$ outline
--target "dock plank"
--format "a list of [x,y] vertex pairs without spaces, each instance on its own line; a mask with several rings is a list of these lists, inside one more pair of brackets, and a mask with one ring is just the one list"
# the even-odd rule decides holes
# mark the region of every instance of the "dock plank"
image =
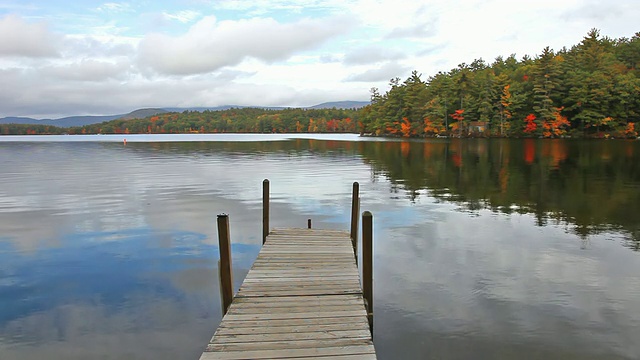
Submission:
[[344,231],[309,229],[274,229],[270,234],[217,330],[201,356],[200,360],[221,359],[289,359],[293,358],[312,359],[326,359],[330,358],[360,360],[377,359],[370,332],[356,263],[349,233]]

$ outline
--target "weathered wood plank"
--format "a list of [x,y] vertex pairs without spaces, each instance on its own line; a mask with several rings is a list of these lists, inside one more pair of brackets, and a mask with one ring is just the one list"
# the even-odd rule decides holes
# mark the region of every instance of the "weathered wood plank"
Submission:
[[222,327],[218,328],[214,337],[220,336],[233,335],[269,334],[277,335],[283,333],[287,334],[300,333],[330,332],[339,331],[365,331],[369,332],[368,324],[364,324],[359,322],[340,322],[342,323],[328,324],[294,325],[266,327],[262,326],[258,327]]
[[363,329],[359,330],[340,330],[324,331],[302,332],[295,332],[272,334],[237,334],[229,335],[217,334],[215,338],[215,344],[245,343],[271,341],[287,341],[310,340],[348,339],[359,339],[370,340],[371,335],[368,329]]
[[[276,306],[267,306],[270,304],[252,304],[245,306],[238,306],[230,308],[229,313],[243,313],[269,311],[274,313],[279,312],[284,312],[288,311],[295,312],[306,312],[304,311],[296,311],[299,309],[307,309],[306,313],[311,310],[319,312],[328,312],[341,309],[344,310],[349,310],[360,309],[363,304],[354,302],[352,303],[347,303],[343,304],[335,303],[326,304],[308,303],[293,303]],[[247,297],[242,299],[248,299]],[[254,300],[252,297],[250,300]]]
[[[252,286],[242,286],[238,293],[245,292],[266,292],[273,291],[273,296],[277,296],[276,294],[280,291],[295,291],[328,290],[334,289],[343,292],[359,293],[360,289],[359,284],[355,283],[348,284],[308,284],[310,285],[284,284],[281,286],[273,286],[256,284]],[[331,294],[331,292],[317,294],[317,295]]]
[[257,270],[245,279],[244,283],[251,282],[276,282],[289,281],[293,282],[300,281],[304,282],[305,281],[326,280],[330,281],[339,280],[350,280],[359,281],[359,277],[354,275],[346,274],[315,276],[316,274],[311,275],[303,273],[293,274],[288,274],[290,275],[280,273],[272,274],[259,274],[259,270]]
[[245,320],[224,320],[220,325],[220,327],[257,327],[266,326],[270,327],[287,326],[314,325],[343,324],[351,322],[356,323],[362,321],[368,326],[367,320],[366,316],[354,316],[352,317],[344,317],[301,319],[283,319],[261,320],[255,320],[251,321]]
[[[347,360],[373,360],[377,359],[376,355],[374,354],[359,354],[357,355],[335,355],[331,356],[330,359]],[[328,360],[329,358],[327,357],[317,357],[313,356],[311,357],[306,357],[302,358],[298,357],[298,359],[303,359],[308,360],[312,359],[321,360]]]
[[362,309],[358,310],[343,310],[332,312],[303,312],[297,313],[295,312],[291,313],[287,312],[283,313],[277,313],[239,314],[235,313],[226,315],[225,317],[229,321],[240,321],[269,320],[292,319],[302,319],[325,318],[347,317],[362,316],[366,316],[366,310]]
[[297,235],[301,234],[312,234],[310,235],[317,234],[322,235],[333,234],[344,235],[349,236],[349,232],[343,230],[331,229],[317,229],[295,228],[273,228],[270,233],[270,235],[289,234],[293,234]]
[[351,289],[359,290],[360,286],[358,281],[346,281],[342,282],[290,282],[262,283],[258,282],[254,283],[246,284],[241,288],[243,292],[252,291],[289,290],[293,289],[298,290],[311,290],[313,289],[318,290],[326,288]]
[[354,294],[358,293],[358,289],[338,289],[323,291],[323,289],[316,289],[300,290],[290,289],[292,290],[271,291],[255,290],[257,291],[245,290],[241,290],[237,296],[248,297],[257,297],[280,296],[303,296],[316,295],[329,294],[333,295],[346,294]]
[[326,281],[320,282],[293,282],[269,283],[255,282],[246,284],[241,287],[244,291],[259,289],[270,289],[274,288],[279,289],[309,289],[333,287],[341,288],[354,288],[357,292],[360,287],[358,281]]
[[238,299],[234,299],[232,306],[246,301],[247,302],[256,303],[263,302],[267,303],[280,304],[284,302],[302,302],[300,301],[315,302],[329,301],[333,300],[340,301],[343,299],[346,301],[351,300],[363,301],[362,297],[357,294],[351,295],[325,295],[319,296],[297,297],[274,297],[259,299],[244,300],[240,298]]
[[242,286],[249,287],[256,287],[265,286],[263,287],[281,286],[289,284],[292,286],[319,285],[343,285],[347,284],[351,285],[355,284],[357,287],[360,283],[358,279],[343,277],[341,278],[326,279],[322,278],[309,280],[308,278],[303,278],[291,279],[287,278],[283,279],[271,278],[245,282]]
[[249,282],[259,282],[264,280],[266,282],[279,279],[289,279],[293,281],[295,280],[312,279],[350,279],[357,278],[357,276],[351,273],[338,270],[327,271],[321,272],[314,269],[311,272],[309,269],[295,270],[291,270],[287,272],[280,272],[274,269],[254,269],[254,273],[249,275],[245,280]]
[[281,269],[282,267],[286,267],[291,270],[313,269],[318,270],[344,271],[342,273],[346,273],[352,270],[350,265],[339,263],[325,263],[323,267],[319,264],[307,263],[294,262],[289,264],[283,264],[283,262],[267,261],[263,262],[261,261],[257,261],[255,266],[259,269],[268,269],[270,268],[274,270]]
[[217,359],[244,359],[310,358],[354,360],[376,359],[363,300],[359,274],[349,233],[344,231],[308,229],[275,229],[269,234],[263,247],[222,321],[200,360]]
[[367,345],[371,344],[371,339],[345,338],[340,338],[336,339],[321,339],[305,340],[283,341],[265,341],[257,342],[235,343],[227,343],[221,344],[215,343],[207,345],[207,351],[240,351],[263,350],[296,349],[321,348]]
[[358,346],[349,346],[337,347],[317,348],[295,349],[262,350],[246,351],[214,352],[204,352],[200,359],[203,360],[211,360],[218,359],[222,360],[245,359],[268,359],[289,358],[320,357],[331,357],[349,355],[355,355],[376,354],[372,345],[360,345]]
[[326,261],[332,259],[336,261],[347,261],[347,264],[353,258],[353,254],[346,253],[332,252],[312,252],[302,253],[294,251],[278,251],[280,252],[268,253],[261,254],[256,260],[284,259],[307,260],[319,260]]
[[273,314],[286,313],[290,314],[297,313],[306,313],[312,310],[319,314],[328,314],[332,315],[336,312],[343,311],[359,311],[362,305],[353,304],[348,306],[346,305],[322,306],[318,309],[314,309],[309,307],[280,307],[276,308],[258,307],[244,307],[238,308],[228,311],[229,314]]
[[296,284],[292,285],[284,284],[277,286],[261,285],[257,284],[253,286],[244,286],[239,292],[247,293],[254,292],[273,292],[274,294],[283,291],[321,291],[325,290],[330,292],[331,289],[338,290],[342,292],[349,292],[358,293],[359,289],[359,285],[357,283],[353,284],[341,284],[310,284],[300,285]]

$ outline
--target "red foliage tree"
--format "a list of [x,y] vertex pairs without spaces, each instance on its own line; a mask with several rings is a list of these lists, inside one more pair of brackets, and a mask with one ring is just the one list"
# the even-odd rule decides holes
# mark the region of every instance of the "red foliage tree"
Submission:
[[452,129],[452,131],[459,130],[460,135],[461,134],[462,128],[462,122],[464,119],[463,112],[464,114],[464,109],[456,109],[454,113],[450,115],[452,119],[456,120],[456,123],[450,125]]
[[524,133],[529,134],[535,132],[537,128],[537,123],[536,125],[535,120],[536,118],[534,114],[530,114],[526,116],[524,120],[526,125],[523,131]]
[[352,123],[352,119],[348,117],[344,119],[345,127],[345,131],[349,132],[351,131],[355,131],[355,123]]
[[338,124],[336,120],[334,119],[330,119],[332,120],[327,121],[326,126],[328,132],[335,132],[338,127]]

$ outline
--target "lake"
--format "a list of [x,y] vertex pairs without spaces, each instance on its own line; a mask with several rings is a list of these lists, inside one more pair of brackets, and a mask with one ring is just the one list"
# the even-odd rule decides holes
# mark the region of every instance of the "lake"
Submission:
[[227,213],[230,218],[235,287],[239,286],[261,247],[261,180],[271,179],[271,227],[305,227],[309,217],[316,228],[349,229],[352,182],[360,182],[362,209],[374,213],[374,248],[375,344],[380,359],[639,359],[640,355],[640,141],[438,139],[415,141],[369,139],[350,135],[180,135],[126,135],[126,146],[122,135],[0,137],[0,359],[197,359],[221,320],[216,264],[218,260],[216,214]]

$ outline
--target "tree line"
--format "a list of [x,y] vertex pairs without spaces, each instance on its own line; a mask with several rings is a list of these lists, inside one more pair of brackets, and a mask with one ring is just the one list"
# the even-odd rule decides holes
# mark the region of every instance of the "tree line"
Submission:
[[635,125],[640,119],[640,73],[637,68],[640,61],[640,32],[629,38],[612,39],[600,36],[598,29],[592,29],[578,45],[556,51],[546,47],[534,58],[525,55],[520,61],[513,54],[507,58],[498,57],[490,65],[480,58],[469,64],[463,63],[448,72],[440,72],[423,81],[416,70],[402,83],[398,77],[390,81],[390,89],[382,95],[377,88],[371,89],[371,105],[362,109],[360,114],[366,131],[378,135],[393,135],[406,137],[447,135],[466,136],[560,137],[564,136],[637,137]]
[[148,133],[152,134],[167,133],[356,133],[363,125],[357,123],[358,113],[356,109],[310,109],[290,108],[278,110],[255,108],[234,108],[229,110],[215,111],[186,111],[179,113],[173,112],[156,115],[141,119],[118,119],[106,122],[79,127],[63,128],[39,125],[5,124],[0,124],[0,134],[105,134]]
[[400,78],[391,79],[389,90],[382,94],[375,88],[371,89],[371,104],[361,109],[281,109],[241,108],[218,111],[167,113],[140,119],[126,120],[122,119],[80,127],[66,128],[38,125],[0,124],[0,134],[34,134],[191,133],[320,133],[333,132],[356,133],[383,136],[419,137],[436,136],[559,137],[638,137],[636,125],[640,120],[640,71],[636,68],[640,62],[640,31],[630,38],[613,39],[601,36],[598,29],[592,29],[579,44],[556,51],[547,47],[534,57],[525,56],[519,60],[513,55],[506,58],[498,57],[490,64],[479,58],[469,64],[463,63],[448,72],[439,72],[424,81],[416,70],[402,83]]

